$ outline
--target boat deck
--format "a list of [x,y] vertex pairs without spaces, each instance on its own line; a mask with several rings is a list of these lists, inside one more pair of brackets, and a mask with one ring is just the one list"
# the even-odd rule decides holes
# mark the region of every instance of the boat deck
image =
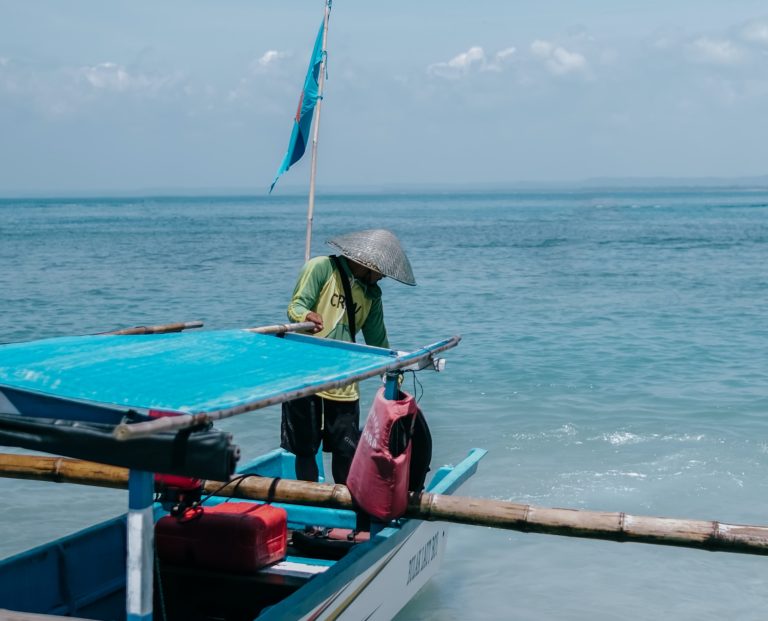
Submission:
[[286,559],[252,573],[242,574],[210,571],[176,566],[161,566],[155,581],[155,609],[159,614],[158,618],[193,620],[225,619],[229,621],[252,621],[263,611],[296,591],[317,575],[321,575],[333,566],[336,561],[289,555]]
[[[328,557],[310,556],[304,556],[301,551],[289,545],[288,554],[284,560],[264,567],[254,572],[243,574],[211,571],[163,564],[160,568],[163,574],[171,574],[181,576],[195,576],[224,579],[246,582],[254,584],[277,584],[287,586],[299,587],[315,576],[325,572],[344,556],[344,552],[340,553],[336,548],[330,548]],[[321,550],[323,546],[319,545],[314,550]],[[351,550],[351,545],[347,548]]]

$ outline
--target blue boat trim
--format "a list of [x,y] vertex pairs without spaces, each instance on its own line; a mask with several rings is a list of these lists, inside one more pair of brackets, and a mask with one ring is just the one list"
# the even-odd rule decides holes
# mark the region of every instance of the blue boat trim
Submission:
[[125,416],[125,408],[117,406],[98,405],[70,400],[65,400],[31,391],[21,390],[5,386],[0,389],[0,396],[4,395],[8,405],[4,408],[0,403],[0,413],[15,414],[23,413],[24,416],[38,418],[57,418],[115,425],[119,424]]
[[[0,574],[6,578],[0,581],[0,607],[56,615],[80,615],[93,604],[112,595],[118,596],[120,608],[125,609],[125,585],[126,515],[84,529],[77,533],[60,538],[56,542],[44,544],[0,561]],[[105,552],[103,564],[95,569],[89,561],[88,550],[101,549]],[[41,575],[45,575],[47,588],[40,589]],[[83,554],[77,551],[82,547],[88,548]]]

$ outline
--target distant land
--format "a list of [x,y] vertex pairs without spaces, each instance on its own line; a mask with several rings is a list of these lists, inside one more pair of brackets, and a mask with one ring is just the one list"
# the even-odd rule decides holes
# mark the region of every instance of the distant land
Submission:
[[574,184],[580,187],[632,187],[637,188],[660,187],[718,187],[725,188],[729,187],[740,188],[768,188],[768,174],[759,176],[741,177],[730,178],[722,177],[673,178],[655,177],[621,178],[591,178]]
[[[417,184],[413,183],[371,184],[362,185],[350,184],[318,184],[317,195],[358,193],[363,194],[396,193],[400,192],[411,193],[534,191],[539,190],[568,191],[651,189],[679,189],[690,188],[752,190],[768,190],[768,174],[758,176],[738,177],[602,177],[565,181],[531,181],[472,183],[451,182],[447,183],[426,182]],[[50,191],[12,190],[0,191],[0,199],[63,198],[116,198],[238,196],[249,197],[268,196],[268,187],[251,186],[238,188],[228,187],[183,187],[124,189],[94,189]],[[307,195],[307,184],[297,184],[285,183],[273,192],[274,199]]]

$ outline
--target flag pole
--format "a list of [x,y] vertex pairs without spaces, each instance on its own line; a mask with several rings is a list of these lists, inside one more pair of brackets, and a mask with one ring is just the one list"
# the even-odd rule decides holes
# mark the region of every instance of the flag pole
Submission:
[[311,244],[315,191],[315,186],[317,162],[317,148],[319,132],[320,116],[324,86],[326,65],[326,49],[329,18],[332,0],[326,0],[325,5],[324,21],[322,45],[323,54],[320,68],[318,84],[318,97],[315,112],[314,125],[312,141],[311,166],[306,232],[305,253],[304,261],[310,260],[311,250]]

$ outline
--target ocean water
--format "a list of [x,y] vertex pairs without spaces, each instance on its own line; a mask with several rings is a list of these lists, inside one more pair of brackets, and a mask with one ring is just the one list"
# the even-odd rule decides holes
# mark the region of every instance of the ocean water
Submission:
[[[414,288],[384,280],[385,314],[392,345],[407,350],[458,333],[464,338],[458,348],[447,353],[446,373],[420,373],[421,404],[431,425],[435,444],[434,466],[459,461],[472,446],[489,449],[468,491],[472,495],[540,505],[768,525],[768,190],[683,188],[671,189],[322,195],[317,199],[313,250],[325,254],[324,240],[339,232],[380,226],[395,230],[408,252],[419,284]],[[281,322],[303,256],[306,200],[301,196],[0,200],[0,342],[98,332],[121,327],[200,319],[209,328],[244,327]],[[441,572],[399,616],[398,621],[484,619],[766,619],[768,576],[766,558],[454,526]],[[119,512],[127,506],[124,492],[0,479],[0,556],[11,554]],[[279,434],[279,410],[272,408],[226,421],[247,457],[276,446]]]

